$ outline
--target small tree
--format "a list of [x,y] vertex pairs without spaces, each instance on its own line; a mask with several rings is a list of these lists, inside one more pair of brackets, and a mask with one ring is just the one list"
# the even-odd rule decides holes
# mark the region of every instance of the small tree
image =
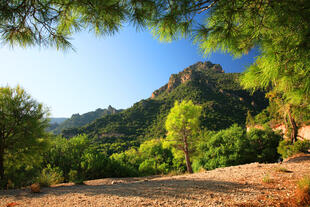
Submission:
[[42,145],[44,142],[45,127],[46,128],[49,122],[46,118],[47,112],[42,105],[33,100],[23,89],[18,86],[16,88],[4,87],[0,87],[0,180],[4,181],[5,172],[10,166],[17,169],[21,166],[25,166],[29,163],[37,162],[37,156],[43,149]]
[[197,133],[199,129],[199,117],[202,111],[202,107],[193,104],[192,101],[183,101],[180,103],[176,101],[174,106],[171,110],[168,116],[165,124],[167,132],[167,139],[174,142],[174,146],[183,151],[185,155],[187,170],[191,174],[193,171],[191,166],[190,157],[190,153],[189,144],[194,137]]

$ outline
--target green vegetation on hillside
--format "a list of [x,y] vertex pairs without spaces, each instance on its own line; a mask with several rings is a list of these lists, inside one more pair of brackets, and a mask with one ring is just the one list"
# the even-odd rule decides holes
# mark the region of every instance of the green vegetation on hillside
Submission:
[[148,99],[136,103],[130,108],[119,113],[102,117],[92,123],[82,127],[69,129],[63,131],[63,136],[70,137],[80,134],[87,134],[95,143],[108,145],[107,143],[119,142],[123,143],[129,141],[128,146],[137,146],[136,141],[141,143],[142,141],[154,138],[162,138],[166,136],[165,124],[166,118],[175,101],[190,100],[202,107],[202,115],[200,119],[201,127],[208,130],[219,130],[227,128],[235,123],[245,126],[247,112],[250,111],[253,115],[257,114],[262,110],[267,107],[268,103],[263,92],[257,92],[252,95],[248,92],[242,89],[238,82],[240,75],[236,73],[232,74],[223,72],[220,66],[209,62],[198,62],[178,74],[171,76],[168,84],[157,91],[155,91],[156,95]]
[[70,119],[66,119],[60,123],[51,123],[49,129],[47,130],[55,134],[60,134],[63,130],[71,128],[81,127],[92,122],[97,119],[102,117],[106,115],[115,114],[121,111],[116,109],[111,106],[110,106],[106,109],[100,109],[100,108],[94,111],[85,113],[86,114],[79,115],[81,114],[73,114]]

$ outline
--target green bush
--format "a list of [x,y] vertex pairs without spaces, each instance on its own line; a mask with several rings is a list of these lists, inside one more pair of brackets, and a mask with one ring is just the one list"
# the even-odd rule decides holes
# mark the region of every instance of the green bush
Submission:
[[69,179],[70,182],[74,182],[76,184],[83,184],[84,179],[82,174],[80,173],[76,170],[70,170],[69,175],[68,173]]
[[277,148],[279,155],[280,153],[283,158],[286,158],[298,153],[307,153],[310,148],[310,141],[307,140],[303,141],[298,140],[293,144],[292,145],[290,140],[284,140],[280,142],[278,148]]
[[122,162],[113,158],[111,158],[108,166],[107,166],[109,177],[132,177],[139,176],[139,173],[137,168],[127,163]]
[[167,174],[171,169],[172,165],[173,155],[170,149],[171,148],[164,147],[163,142],[162,140],[158,140],[155,139],[147,141],[140,145],[139,152],[143,161],[139,166],[139,172],[143,175],[165,174]]
[[294,151],[297,153],[307,153],[310,148],[310,142],[309,140],[299,141],[301,140],[297,141],[294,144]]
[[249,155],[248,159],[249,161],[253,161],[263,163],[268,162],[266,163],[275,162],[279,159],[279,153],[278,155],[277,148],[281,139],[281,136],[277,134],[270,129],[263,130],[257,129],[252,129],[246,134],[247,138],[249,141]]
[[200,154],[199,161],[198,161],[204,168],[208,170],[213,169],[219,167],[224,167],[234,165],[242,164],[247,162],[248,156],[246,155],[246,151],[249,147],[249,143],[246,137],[244,129],[236,125],[234,125],[227,129],[223,130],[216,133],[211,133],[206,137],[204,141],[202,141],[199,147]]
[[146,159],[148,160],[144,160],[140,165],[139,168],[139,172],[143,175],[151,175],[158,174],[157,170],[157,166],[156,166],[157,164],[155,160],[153,159]]
[[90,150],[90,151],[84,154],[83,155],[81,159],[81,170],[86,179],[97,179],[105,177],[109,177],[110,175],[107,168],[109,164],[109,158],[105,155],[101,153],[94,150]]
[[27,186],[35,182],[36,181],[36,177],[39,176],[40,172],[39,168],[37,166],[23,165],[22,166],[10,167],[5,170],[5,179],[2,181],[0,181],[0,188],[11,188],[9,189],[18,188],[23,186]]
[[282,137],[274,133],[271,129],[263,130],[254,129],[247,133],[244,128],[233,124],[230,128],[216,132],[203,132],[200,138],[201,140],[198,146],[198,154],[194,160],[193,165],[194,171],[199,171],[201,167],[208,170],[216,168],[242,164],[253,162],[274,162],[279,158],[279,154],[277,152],[277,147],[281,138]]
[[[112,163],[111,167],[114,171],[113,176],[122,176],[120,177],[129,176],[139,176],[146,175],[165,174],[169,173],[172,168],[173,162],[173,155],[171,150],[169,147],[165,147],[162,140],[153,139],[145,142],[141,144],[138,150],[132,148],[132,149],[126,151],[121,153],[117,153],[113,154],[110,158]],[[184,155],[182,158],[184,159]]]
[[194,172],[197,173],[195,172],[199,172],[203,169],[204,169],[203,163],[201,163],[201,160],[197,159],[195,159],[192,163],[192,167]]
[[60,183],[64,181],[63,174],[59,167],[52,168],[51,165],[48,165],[47,167],[42,170],[41,174],[38,179],[38,183],[39,182],[41,186],[46,187],[51,185]]
[[132,149],[126,151],[121,153],[114,153],[110,158],[110,166],[111,176],[114,177],[129,177],[136,176],[140,175],[138,170],[139,166],[142,161],[140,155],[139,155],[137,150],[132,148]]
[[44,160],[44,165],[48,167],[49,163],[52,167],[58,167],[62,170],[65,181],[69,181],[69,171],[74,170],[82,172],[82,163],[85,156],[91,149],[90,141],[88,137],[84,135],[80,135],[78,136],[67,139],[60,137],[54,139],[49,151],[45,153]]

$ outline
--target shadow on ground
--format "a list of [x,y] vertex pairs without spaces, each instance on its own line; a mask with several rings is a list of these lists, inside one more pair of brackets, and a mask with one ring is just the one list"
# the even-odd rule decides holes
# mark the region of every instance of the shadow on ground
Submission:
[[138,180],[134,180],[128,183],[107,184],[91,185],[83,185],[61,186],[42,189],[42,193],[34,194],[26,190],[22,190],[13,192],[7,191],[0,192],[0,197],[4,195],[13,196],[17,199],[22,199],[23,197],[36,198],[43,197],[46,195],[60,196],[65,194],[74,193],[84,194],[86,196],[109,195],[113,195],[121,197],[139,197],[155,199],[162,197],[179,199],[177,198],[186,198],[190,199],[202,194],[211,195],[215,193],[228,194],[235,193],[246,193],[247,189],[251,189],[250,192],[263,190],[269,188],[265,186],[248,184],[243,184],[231,182],[212,180],[204,180],[176,179],[155,180],[148,180],[142,179]]

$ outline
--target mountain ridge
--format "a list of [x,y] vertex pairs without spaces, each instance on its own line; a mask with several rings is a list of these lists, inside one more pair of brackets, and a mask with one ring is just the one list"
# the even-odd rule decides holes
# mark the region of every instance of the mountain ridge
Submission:
[[99,108],[94,111],[91,111],[80,115],[79,113],[74,114],[69,118],[60,123],[55,123],[57,124],[51,122],[50,126],[49,131],[55,134],[60,134],[63,130],[71,128],[80,127],[90,123],[103,116],[118,113],[123,110],[121,109],[118,110],[109,105],[107,109],[103,109]]
[[124,142],[136,140],[143,140],[147,139],[165,137],[166,132],[164,126],[165,119],[173,105],[175,101],[181,101],[185,99],[191,100],[196,104],[200,104],[203,108],[203,112],[201,118],[201,127],[210,130],[217,130],[224,129],[235,123],[241,125],[245,125],[248,110],[254,115],[267,107],[268,101],[265,97],[265,93],[261,91],[251,94],[247,91],[243,90],[238,81],[240,73],[225,73],[221,66],[208,61],[206,62],[199,62],[188,67],[176,74],[172,74],[167,84],[153,92],[153,94],[150,98],[144,99],[136,103],[131,107],[119,113],[102,117],[91,123],[79,128],[67,129],[63,131],[63,136],[70,137],[80,134],[86,134],[100,143],[112,143],[116,140]]

